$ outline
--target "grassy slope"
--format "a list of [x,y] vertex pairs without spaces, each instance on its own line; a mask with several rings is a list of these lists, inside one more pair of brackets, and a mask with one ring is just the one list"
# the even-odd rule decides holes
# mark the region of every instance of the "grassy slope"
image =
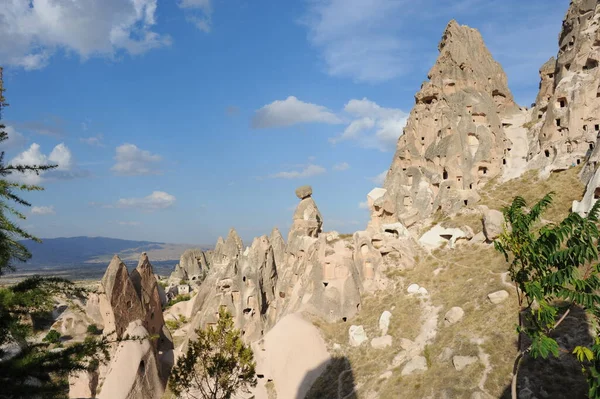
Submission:
[[[420,398],[427,397],[470,398],[473,392],[485,392],[495,398],[506,396],[516,350],[516,335],[515,330],[517,309],[515,292],[501,278],[507,267],[504,259],[490,246],[464,244],[454,250],[442,249],[431,254],[421,253],[415,270],[391,273],[389,277],[394,281],[394,288],[364,298],[362,311],[354,318],[345,323],[328,324],[315,320],[329,344],[341,344],[341,350],[333,351],[338,357],[314,385],[308,397],[313,398],[357,398]],[[572,201],[581,198],[584,187],[577,177],[579,167],[551,175],[547,180],[541,180],[532,171],[521,178],[500,184],[492,181],[483,190],[481,204],[497,209],[509,203],[515,195],[519,195],[532,202],[551,191],[556,191],[554,206],[545,215],[545,220],[558,221],[568,214]],[[400,338],[407,338],[413,340],[419,332],[422,312],[419,300],[406,294],[406,286],[414,282],[429,290],[432,305],[439,307],[436,338],[424,349],[423,355],[428,359],[429,371],[401,377],[402,366],[393,370],[390,379],[378,379],[387,370],[394,356],[400,351]],[[521,375],[541,379],[539,383],[551,397],[580,397],[584,388],[578,368],[555,361],[552,369],[543,368],[541,363],[528,361]],[[363,325],[370,339],[378,335],[378,317],[385,309],[393,313],[389,333],[394,339],[392,347],[382,350],[374,350],[367,343],[356,349],[348,345],[348,329],[351,324]],[[451,358],[444,359],[441,353],[448,348],[456,355],[478,356],[489,361],[489,368],[481,360],[459,372],[453,367]],[[481,230],[480,216],[468,210],[455,217],[438,217],[438,221],[455,225],[470,225],[476,232]],[[449,327],[444,326],[443,319],[445,313],[454,305],[464,308],[465,316],[461,322]],[[492,305],[486,298],[487,294],[502,289],[509,291],[511,297],[499,305]],[[347,396],[355,386],[355,393]]]

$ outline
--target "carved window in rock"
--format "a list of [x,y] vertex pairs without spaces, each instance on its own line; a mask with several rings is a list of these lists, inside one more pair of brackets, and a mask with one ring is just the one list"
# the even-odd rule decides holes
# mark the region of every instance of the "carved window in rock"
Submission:
[[448,173],[446,169],[444,169],[443,172],[443,176],[442,176],[444,180],[448,179],[449,174]]
[[567,104],[567,99],[564,97],[562,97],[557,100],[557,106],[561,108],[565,108]]
[[479,176],[480,175],[487,175],[488,171],[488,168],[484,166],[480,166],[478,169]]

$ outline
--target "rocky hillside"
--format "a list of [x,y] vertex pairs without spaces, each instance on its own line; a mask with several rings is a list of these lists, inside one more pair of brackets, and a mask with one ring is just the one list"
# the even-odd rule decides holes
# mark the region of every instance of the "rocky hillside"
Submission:
[[[297,188],[298,203],[287,239],[276,229],[245,246],[234,229],[210,251],[187,250],[170,278],[157,285],[146,255],[130,274],[117,257],[111,263],[97,293],[88,300],[86,314],[105,328],[114,328],[120,335],[132,331],[144,336],[159,334],[158,344],[144,339],[142,349],[115,348],[113,362],[95,374],[73,377],[73,397],[142,398],[160,398],[169,368],[195,336],[194,330],[215,324],[219,308],[224,306],[232,313],[245,341],[253,346],[260,383],[247,398],[507,398],[516,346],[517,303],[514,286],[507,276],[505,260],[493,249],[493,242],[503,230],[502,208],[517,194],[534,201],[550,191],[558,193],[553,207],[545,216],[548,221],[559,221],[572,210],[585,214],[600,195],[597,138],[598,134],[600,23],[600,5],[598,1],[572,0],[559,38],[558,55],[540,67],[540,92],[532,109],[514,104],[503,70],[488,51],[478,31],[451,20],[444,31],[439,46],[439,56],[418,93],[403,135],[400,139],[383,187],[373,189],[367,197],[372,217],[367,228],[350,236],[322,231],[323,219],[309,186]],[[585,398],[586,385],[570,350],[591,340],[587,319],[575,310],[568,315],[555,336],[565,353],[547,363],[526,358],[519,375],[518,391],[521,398]],[[158,306],[191,290],[190,296],[161,312]]]

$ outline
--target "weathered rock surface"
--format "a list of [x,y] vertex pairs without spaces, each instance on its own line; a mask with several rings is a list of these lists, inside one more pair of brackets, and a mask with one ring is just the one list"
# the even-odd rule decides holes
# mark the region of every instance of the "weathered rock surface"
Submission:
[[325,343],[318,329],[311,323],[305,320],[298,314],[290,314],[281,319],[274,328],[267,333],[264,338],[252,345],[257,361],[257,373],[264,377],[259,379],[259,385],[255,391],[256,399],[265,399],[269,398],[264,385],[269,379],[273,382],[278,398],[303,398],[318,377],[327,367],[331,358],[327,350]]
[[532,114],[531,143],[529,153],[529,168],[541,169],[544,175],[554,170],[561,170],[584,162],[587,156],[591,156],[586,168],[587,180],[596,170],[597,155],[596,146],[597,136],[600,131],[600,102],[597,89],[600,85],[600,69],[598,65],[600,58],[600,49],[597,2],[588,0],[573,0],[564,19],[559,39],[559,50],[556,59],[552,58],[541,67],[540,72],[541,77],[540,90]]
[[[159,374],[159,367],[154,349],[148,338],[141,341],[137,340],[124,341],[119,344],[113,356],[100,393],[98,399],[126,399],[149,398],[160,398],[164,392],[164,386]],[[128,336],[144,338],[149,336],[148,332],[143,326],[141,320],[136,320],[129,325],[125,332]]]
[[503,233],[504,219],[502,212],[492,209],[485,209],[483,219],[483,230],[486,237],[487,241],[493,241],[497,238]]
[[413,373],[426,371],[428,370],[426,358],[422,356],[418,356],[408,361],[402,370],[401,375],[404,376],[413,374]]
[[385,336],[373,338],[370,343],[372,348],[377,349],[383,349],[392,345],[393,339],[390,335],[383,335]]
[[99,293],[100,297],[100,309],[104,322],[104,334],[115,332],[118,338],[122,337],[130,322],[145,319],[144,311],[141,305],[140,299],[129,276],[129,274],[125,265],[118,256],[114,256],[109,265],[102,279]]
[[501,290],[488,294],[488,298],[492,304],[498,304],[504,301],[509,297],[509,293],[505,290]]
[[352,346],[359,346],[368,339],[368,338],[363,326],[361,324],[360,326],[352,325],[349,329],[349,344]]
[[379,319],[379,329],[381,330],[382,336],[388,335],[387,334],[390,324],[390,320],[392,315],[391,312],[387,311],[382,312],[382,313]]
[[455,324],[461,320],[464,316],[464,311],[462,308],[458,307],[453,307],[445,313],[444,319],[444,323],[447,327],[448,326]]
[[175,269],[168,280],[176,284],[181,280],[185,280],[191,282],[201,283],[208,271],[208,264],[205,253],[199,249],[188,249],[180,256],[180,262],[176,265]]
[[311,196],[313,192],[311,186],[306,185],[304,186],[298,187],[295,192],[296,196],[301,200],[302,200]]
[[384,190],[371,191],[368,197],[372,212],[372,225],[401,221],[406,227],[440,209],[445,212],[454,211],[467,204],[479,201],[477,190],[490,179],[500,174],[507,145],[501,122],[502,117],[518,111],[507,85],[507,79],[500,65],[492,58],[478,31],[451,21],[446,28],[439,46],[440,53],[436,62],[415,98],[416,104],[411,112],[403,134],[399,139],[394,160],[385,180]]

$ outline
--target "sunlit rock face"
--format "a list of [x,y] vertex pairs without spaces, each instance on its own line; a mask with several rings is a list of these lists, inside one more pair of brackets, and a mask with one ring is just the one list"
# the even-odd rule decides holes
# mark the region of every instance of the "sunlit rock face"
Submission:
[[450,212],[478,199],[477,189],[501,172],[504,154],[508,144],[503,131],[501,121],[502,116],[519,110],[508,87],[506,77],[500,65],[493,59],[478,31],[451,21],[446,28],[439,46],[439,57],[415,97],[416,103],[410,114],[403,134],[398,141],[396,153],[384,184],[385,192],[373,193],[371,208],[375,224],[400,222],[408,226],[440,209],[446,212]]
[[[561,170],[584,162],[593,152],[600,129],[600,69],[598,65],[600,58],[600,40],[598,25],[600,16],[596,1],[576,0],[571,3],[564,20],[559,38],[559,50],[556,59],[552,58],[540,68],[541,82],[532,117],[531,134],[533,138],[529,156],[529,168],[540,169],[545,175],[554,170]],[[589,167],[585,178],[589,178],[595,169],[595,164]]]

